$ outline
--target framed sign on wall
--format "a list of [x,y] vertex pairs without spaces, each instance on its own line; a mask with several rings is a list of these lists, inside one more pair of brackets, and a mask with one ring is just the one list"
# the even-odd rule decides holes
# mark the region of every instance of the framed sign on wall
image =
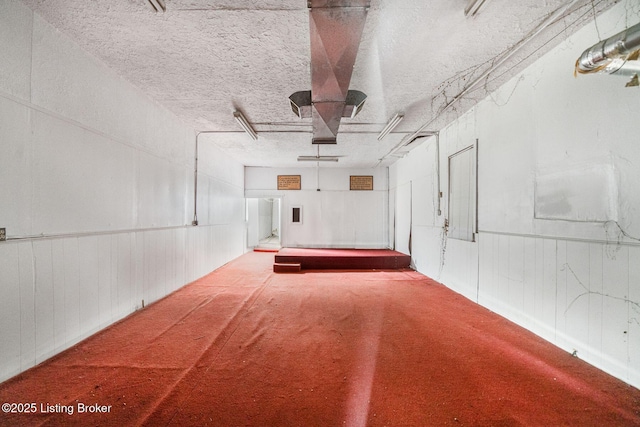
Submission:
[[301,190],[301,175],[277,175],[277,190]]
[[373,176],[350,176],[350,190],[367,191],[373,191]]

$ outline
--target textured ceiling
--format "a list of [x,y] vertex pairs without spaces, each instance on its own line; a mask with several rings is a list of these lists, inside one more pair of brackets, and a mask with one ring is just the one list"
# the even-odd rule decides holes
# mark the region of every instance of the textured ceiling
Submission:
[[[173,113],[197,132],[202,132],[200,143],[213,143],[245,165],[291,167],[305,165],[296,161],[298,155],[316,155],[318,147],[311,144],[312,119],[298,119],[290,109],[288,98],[293,92],[311,89],[310,60],[309,13],[306,0],[166,0],[166,13],[155,13],[146,0],[89,1],[85,0],[22,0],[50,23]],[[615,0],[572,1],[550,0],[487,0],[479,13],[472,17],[463,15],[468,0],[371,0],[350,86],[369,95],[364,108],[354,119],[342,119],[336,145],[322,145],[319,154],[341,156],[338,167],[372,167],[379,164],[388,165],[397,158],[387,154],[420,129],[437,131],[536,58],[567,37],[596,14],[614,4]],[[235,108],[242,111],[259,135],[257,142],[244,133],[232,116]],[[406,117],[391,134],[380,142],[376,136],[395,113],[403,113]],[[531,34],[556,11],[564,12],[545,29],[523,45]],[[479,83],[452,104],[446,105],[480,77]],[[567,64],[567,72],[572,73],[573,64]]]

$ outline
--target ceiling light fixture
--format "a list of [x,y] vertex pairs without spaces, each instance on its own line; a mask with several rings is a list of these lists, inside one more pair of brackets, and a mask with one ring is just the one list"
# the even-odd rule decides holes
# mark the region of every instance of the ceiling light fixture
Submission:
[[164,0],[148,0],[148,2],[154,10],[156,12],[166,12],[166,6],[164,2]]
[[297,161],[312,161],[316,162],[320,161],[333,162],[338,162],[339,160],[340,159],[336,156],[298,156]]
[[469,16],[470,15],[472,16],[476,14],[481,7],[486,1],[487,0],[469,0],[466,7],[465,6],[464,12],[465,16]]
[[400,114],[396,114],[387,124],[382,130],[376,139],[381,140],[389,134],[400,122],[403,118],[404,116]]
[[240,111],[236,110],[233,114],[235,119],[249,136],[254,140],[258,140],[258,135]]

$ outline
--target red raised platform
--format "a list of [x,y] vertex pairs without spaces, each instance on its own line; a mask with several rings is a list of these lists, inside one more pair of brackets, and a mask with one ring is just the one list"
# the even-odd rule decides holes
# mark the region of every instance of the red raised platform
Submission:
[[302,270],[341,269],[357,270],[362,269],[398,269],[409,268],[411,261],[411,256],[392,250],[374,249],[322,249],[300,248],[282,248],[275,256],[275,263],[278,265],[289,264],[299,264]]

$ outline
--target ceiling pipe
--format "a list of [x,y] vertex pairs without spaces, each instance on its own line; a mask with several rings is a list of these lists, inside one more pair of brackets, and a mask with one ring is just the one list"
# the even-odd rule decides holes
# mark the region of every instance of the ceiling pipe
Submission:
[[[632,80],[637,81],[637,76],[640,72],[640,62],[638,58],[640,54],[640,23],[639,23],[607,39],[601,41],[584,51],[576,63],[574,74],[606,73],[624,76],[632,76]],[[629,86],[638,84],[626,84]]]

